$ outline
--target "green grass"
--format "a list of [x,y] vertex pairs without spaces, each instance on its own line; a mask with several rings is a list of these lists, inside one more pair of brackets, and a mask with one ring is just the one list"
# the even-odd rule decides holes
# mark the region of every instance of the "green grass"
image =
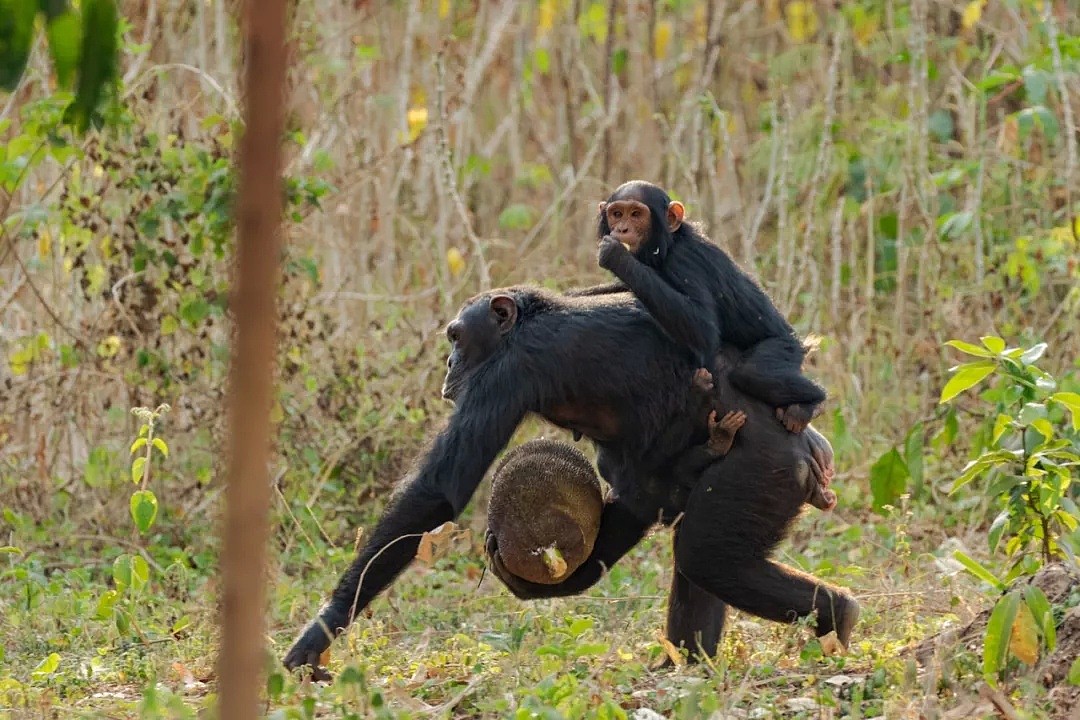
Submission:
[[[848,654],[826,657],[808,627],[780,625],[733,612],[720,656],[713,665],[654,671],[649,668],[664,652],[659,640],[670,573],[670,539],[667,531],[656,531],[585,596],[525,603],[514,599],[484,568],[481,544],[474,539],[429,566],[415,563],[332,648],[330,666],[338,678],[331,687],[299,684],[273,666],[267,707],[291,717],[313,703],[320,716],[424,717],[435,709],[457,716],[520,716],[613,717],[640,707],[678,718],[708,717],[719,709],[761,710],[769,717],[801,706],[802,717],[817,716],[807,708],[822,706],[851,717],[894,716],[928,693],[916,677],[910,648],[947,620],[966,617],[982,603],[967,578],[942,578],[931,555],[938,535],[929,526],[921,538],[896,532],[896,522],[841,510],[831,516],[808,511],[779,558],[853,590],[865,608]],[[49,554],[57,559],[45,565],[41,549],[3,575],[5,672],[0,680],[0,705],[20,717],[63,707],[65,715],[129,717],[157,704],[166,717],[212,706],[216,628],[212,566],[180,568],[206,550],[210,526],[191,527],[177,563],[161,548],[150,555],[165,571],[129,601],[133,627],[121,635],[112,618],[97,618],[98,599],[111,584],[111,561],[120,538],[91,541],[65,536],[66,527],[26,529],[26,545],[55,543]],[[270,652],[279,659],[349,560],[352,550],[295,542],[273,557],[268,608]],[[470,512],[462,523],[481,538],[482,518]],[[33,670],[54,652],[60,661],[51,673]]]

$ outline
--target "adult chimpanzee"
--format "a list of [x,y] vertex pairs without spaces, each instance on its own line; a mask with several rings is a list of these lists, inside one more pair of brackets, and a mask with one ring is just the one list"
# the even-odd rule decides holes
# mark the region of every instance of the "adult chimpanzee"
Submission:
[[[332,639],[413,560],[421,533],[456,517],[465,507],[485,473],[527,413],[537,413],[560,426],[589,436],[597,445],[599,471],[613,487],[614,498],[603,510],[599,534],[589,559],[561,584],[536,588],[497,571],[515,594],[526,597],[572,594],[586,589],[641,539],[657,519],[670,522],[685,509],[686,514],[677,532],[680,563],[669,604],[669,638],[692,647],[695,637],[704,653],[714,653],[724,619],[724,599],[764,617],[786,622],[817,612],[817,632],[835,630],[846,643],[858,608],[847,593],[765,559],[797,513],[808,482],[821,482],[808,469],[832,469],[831,448],[812,428],[801,434],[786,433],[775,421],[759,422],[773,410],[732,393],[732,401],[750,417],[727,457],[713,465],[693,492],[693,502],[662,475],[663,460],[707,439],[706,419],[685,414],[691,388],[685,380],[696,366],[688,350],[671,342],[641,305],[627,293],[589,298],[564,298],[529,288],[487,292],[471,300],[446,330],[452,346],[443,394],[457,405],[449,421],[415,471],[399,485],[387,509],[315,621],[306,628],[284,659],[286,667],[315,666]],[[490,553],[497,559],[499,549],[488,542]],[[728,392],[722,375],[716,381]]]
[[641,180],[623,183],[599,208],[598,259],[600,266],[612,272],[622,283],[587,289],[579,293],[591,295],[629,288],[673,339],[692,350],[707,368],[723,343],[744,351],[731,375],[732,384],[775,407],[779,418],[792,433],[802,430],[819,411],[827,393],[800,372],[807,349],[758,283],[725,252],[684,219],[684,207],[656,185]]

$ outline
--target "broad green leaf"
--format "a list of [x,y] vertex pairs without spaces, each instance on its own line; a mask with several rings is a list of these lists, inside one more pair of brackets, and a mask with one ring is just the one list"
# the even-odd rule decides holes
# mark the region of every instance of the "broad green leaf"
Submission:
[[955,440],[959,431],[959,423],[957,417],[955,407],[950,407],[946,414],[941,428],[932,441],[933,446],[939,450],[951,446]]
[[1041,403],[1026,403],[1023,407],[1019,415],[1018,420],[1022,425],[1029,425],[1038,419],[1047,417],[1047,413],[1045,405]]
[[1024,351],[1020,358],[1023,363],[1027,365],[1030,365],[1038,361],[1043,356],[1048,346],[1044,341],[1043,343],[1039,343]]
[[0,89],[10,92],[16,90],[27,63],[33,39],[35,18],[38,10],[37,0],[0,0]]
[[118,589],[123,590],[131,585],[131,555],[127,554],[122,554],[114,561],[112,573],[114,582]]
[[149,579],[149,568],[145,559],[140,555],[133,555],[131,565],[131,571],[132,589],[137,591],[142,589],[147,583]]
[[966,232],[973,222],[974,216],[972,212],[968,211],[962,211],[944,215],[938,219],[938,224],[940,228],[940,232],[943,238],[952,239],[957,238]]
[[988,531],[988,548],[991,553],[996,551],[1000,542],[1001,537],[1008,524],[1010,516],[1008,510],[1003,510],[995,519]]
[[954,493],[960,488],[965,485],[987,469],[1002,462],[990,453],[986,453],[975,460],[969,462],[963,469],[952,485],[949,493]]
[[58,87],[70,90],[79,56],[81,37],[81,26],[79,18],[72,12],[63,12],[47,22],[46,31],[50,54],[53,61]]
[[1039,655],[1039,631],[1034,617],[1028,605],[1023,603],[1018,607],[1016,616],[1010,632],[1009,647],[1011,654],[1029,666],[1033,665],[1037,662]]
[[118,15],[115,0],[83,0],[81,5],[82,19],[82,42],[79,60],[79,74],[76,86],[76,97],[69,107],[67,119],[74,123],[79,132],[85,131],[90,125],[101,103],[105,90],[115,79],[117,63],[118,37]]
[[165,442],[160,438],[154,438],[153,443],[153,447],[157,449],[167,458],[169,454],[168,448]]
[[1051,440],[1054,436],[1055,432],[1051,423],[1045,418],[1040,418],[1031,422],[1031,427],[1042,435],[1047,440]]
[[141,482],[144,476],[144,467],[146,463],[146,456],[139,456],[132,461],[131,472],[132,481],[137,484]]
[[59,666],[61,658],[58,653],[52,653],[37,665],[31,673],[31,677],[36,680],[41,680],[55,673]]
[[129,614],[119,606],[114,609],[114,622],[118,631],[122,636],[126,636],[130,630],[130,625],[131,623]]
[[120,596],[119,592],[115,590],[107,590],[99,599],[96,609],[96,618],[99,620],[106,620],[112,615],[115,605]]
[[[1078,520],[1076,514],[1063,509],[1056,511],[1054,516],[1063,527],[1065,527],[1067,531],[1072,532],[1076,530],[1080,527],[1080,520]],[[1066,498],[1062,498],[1063,502]]]
[[1056,389],[1056,382],[1053,377],[1047,374],[1041,374],[1036,377],[1035,384],[1038,390],[1049,393],[1052,392]]
[[885,505],[893,505],[906,488],[906,482],[910,474],[902,457],[895,447],[877,459],[870,471],[870,481],[872,493],[873,509],[881,514]]
[[147,445],[147,441],[145,437],[141,437],[136,439],[131,446],[130,450],[130,454],[134,454]]
[[1072,392],[1058,392],[1050,396],[1049,400],[1062,404],[1070,411],[1072,419],[1072,426],[1074,430],[1080,431],[1080,394]]
[[970,355],[988,359],[993,358],[994,354],[985,349],[974,344],[958,340],[950,340],[944,344],[950,346]]
[[992,433],[992,444],[996,446],[1003,433],[1011,426],[1012,418],[1005,414],[999,414],[996,418]]
[[628,50],[625,48],[618,48],[612,53],[611,64],[612,73],[617,75],[622,73],[625,70],[629,56]]
[[995,364],[987,361],[959,365],[956,372],[946,384],[942,391],[939,403],[947,402],[966,390],[976,385],[990,375],[995,370]]
[[1022,475],[1018,475],[1014,473],[1001,472],[986,489],[985,495],[991,497],[995,497],[1002,494],[1010,492],[1013,488],[1027,481],[1026,477]]
[[170,632],[174,634],[174,635],[181,632],[191,626],[192,622],[189,615],[183,615],[173,623]]
[[345,668],[339,677],[338,682],[344,685],[359,684],[363,682],[363,676],[355,666],[351,665]]
[[1029,65],[1023,69],[1022,74],[1026,99],[1029,104],[1034,105],[1041,105],[1045,104],[1049,82],[1049,78],[1047,73],[1038,69],[1033,65]]
[[928,130],[938,142],[948,142],[952,137],[955,130],[951,112],[946,109],[939,109],[932,113],[928,116],[927,126]]
[[1056,646],[1056,630],[1053,611],[1049,602],[1042,590],[1034,585],[1029,585],[1024,588],[1025,600],[1030,611],[1043,636],[1047,650],[1052,653]]
[[22,554],[22,550],[17,547],[8,545],[10,546],[0,546],[0,554]]
[[983,671],[984,679],[990,684],[996,687],[998,675],[1005,665],[1013,626],[1021,600],[1020,595],[1014,591],[1004,595],[996,604],[991,614],[987,625],[984,643]]
[[146,533],[152,525],[156,517],[158,509],[158,502],[155,495],[150,490],[140,490],[132,495],[130,502],[130,511],[138,529],[142,533]]
[[507,230],[526,230],[531,227],[534,221],[533,212],[532,208],[526,205],[520,204],[514,204],[505,208],[500,214],[497,221],[500,228]]
[[996,355],[1005,350],[1006,344],[1002,338],[995,336],[984,336],[980,338],[980,340],[986,348]]
[[1080,656],[1077,659],[1073,661],[1068,674],[1068,682],[1073,685],[1080,685]]
[[607,652],[609,645],[605,643],[596,642],[598,643],[583,643],[576,646],[571,654],[575,657],[581,657],[602,655]]
[[588,617],[579,617],[572,621],[566,631],[570,636],[576,639],[585,632],[593,627],[594,623],[592,619]]
[[962,551],[956,550],[953,554],[954,559],[961,563],[971,574],[995,588],[999,590],[1004,590],[1004,584],[999,580],[986,568]]
[[284,689],[284,676],[282,672],[272,671],[267,675],[267,695],[273,700],[277,700]]

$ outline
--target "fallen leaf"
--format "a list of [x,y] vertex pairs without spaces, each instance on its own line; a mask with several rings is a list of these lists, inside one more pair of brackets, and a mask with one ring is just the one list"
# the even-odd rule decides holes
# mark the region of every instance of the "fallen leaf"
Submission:
[[657,638],[668,657],[675,666],[682,666],[686,664],[685,658],[675,645],[662,635],[658,634]]
[[415,558],[426,564],[430,564],[447,554],[457,543],[468,544],[471,540],[471,532],[467,529],[461,529],[453,521],[449,521],[432,530],[422,534]]
[[839,640],[835,631],[831,631],[818,639],[822,649],[823,655],[827,657],[845,654],[847,650]]

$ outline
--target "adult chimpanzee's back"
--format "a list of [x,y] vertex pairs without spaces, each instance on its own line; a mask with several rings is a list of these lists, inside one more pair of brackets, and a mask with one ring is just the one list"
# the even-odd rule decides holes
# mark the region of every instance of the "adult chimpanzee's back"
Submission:
[[[722,343],[744,351],[731,376],[731,381],[745,391],[777,408],[777,416],[791,432],[801,431],[819,411],[827,395],[822,388],[801,373],[806,347],[757,282],[737,265],[728,254],[684,220],[683,204],[672,201],[660,187],[641,181],[632,181],[621,186],[600,206],[598,264],[614,273],[644,304],[672,339],[696,352],[701,363],[709,368]],[[584,292],[590,294],[618,288],[605,286]]]

